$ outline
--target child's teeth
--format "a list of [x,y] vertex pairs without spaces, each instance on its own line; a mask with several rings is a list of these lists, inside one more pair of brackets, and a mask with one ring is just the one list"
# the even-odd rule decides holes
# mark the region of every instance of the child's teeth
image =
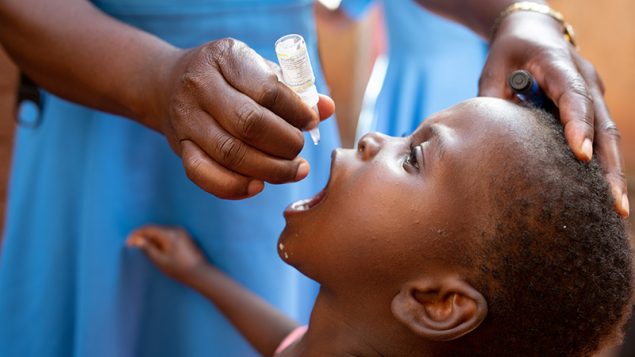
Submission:
[[305,199],[296,202],[293,204],[293,208],[294,210],[303,211],[308,209],[308,204],[310,201],[310,199]]

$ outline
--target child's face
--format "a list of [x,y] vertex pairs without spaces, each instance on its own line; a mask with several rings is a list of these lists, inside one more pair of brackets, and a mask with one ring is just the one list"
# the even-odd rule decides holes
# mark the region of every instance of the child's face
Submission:
[[432,273],[437,269],[446,270],[450,267],[458,267],[457,256],[473,247],[476,229],[486,224],[489,204],[485,175],[496,175],[511,154],[505,148],[511,147],[514,138],[527,131],[528,121],[522,119],[522,109],[509,102],[488,98],[476,98],[429,117],[410,137],[393,137],[372,133],[361,139],[356,150],[335,150],[332,155],[331,177],[326,189],[307,204],[294,203],[284,212],[287,224],[279,240],[279,253],[283,259],[323,285],[352,284],[368,285],[374,281],[382,286],[418,275]]

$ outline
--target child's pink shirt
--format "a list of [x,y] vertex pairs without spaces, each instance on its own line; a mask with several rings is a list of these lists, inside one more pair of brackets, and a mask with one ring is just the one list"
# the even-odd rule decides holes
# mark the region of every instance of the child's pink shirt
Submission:
[[276,349],[275,354],[277,354],[281,352],[291,345],[293,343],[300,339],[306,332],[308,328],[306,325],[304,326],[300,326],[295,329],[285,337],[285,338]]

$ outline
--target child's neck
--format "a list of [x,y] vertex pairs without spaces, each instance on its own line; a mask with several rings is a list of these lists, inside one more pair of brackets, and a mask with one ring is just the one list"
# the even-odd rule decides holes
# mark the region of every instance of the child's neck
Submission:
[[317,356],[382,356],[367,339],[366,328],[352,319],[350,314],[342,309],[336,304],[333,296],[321,289],[311,314],[308,330],[302,339],[290,347],[282,356],[300,356],[304,357]]

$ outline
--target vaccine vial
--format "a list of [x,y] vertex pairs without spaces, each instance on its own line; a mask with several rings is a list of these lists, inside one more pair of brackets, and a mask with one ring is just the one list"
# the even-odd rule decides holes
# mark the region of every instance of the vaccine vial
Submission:
[[[295,34],[289,34],[278,39],[275,44],[275,50],[282,72],[283,81],[302,98],[303,101],[319,115],[317,104],[319,100],[317,89],[315,85],[315,76],[311,64],[305,41],[302,36]],[[317,145],[320,139],[320,133],[317,127],[309,131],[313,143]]]

